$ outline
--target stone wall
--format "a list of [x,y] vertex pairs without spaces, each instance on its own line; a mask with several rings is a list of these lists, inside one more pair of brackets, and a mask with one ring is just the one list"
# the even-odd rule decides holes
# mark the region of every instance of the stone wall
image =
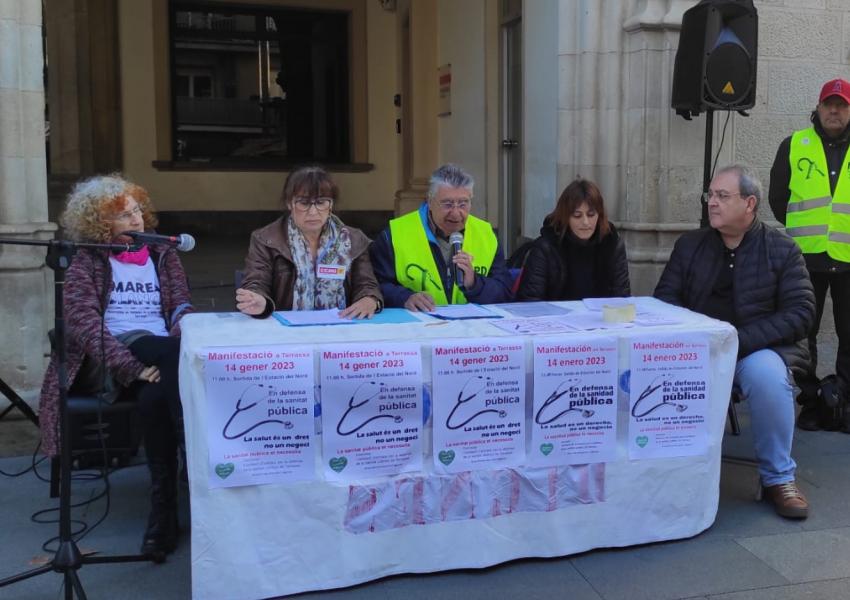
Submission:
[[[577,174],[599,182],[612,217],[625,236],[629,255],[634,294],[650,294],[679,234],[699,225],[706,114],[687,122],[670,107],[674,63],[683,11],[697,4],[696,0],[609,0],[603,1],[561,0],[559,15],[559,120],[558,193]],[[759,31],[756,104],[748,118],[732,113],[717,163],[746,162],[756,167],[766,183],[778,143],[795,129],[806,126],[822,83],[834,77],[850,78],[850,3],[846,0],[757,0]],[[713,152],[717,152],[728,112],[715,112]],[[762,206],[762,217],[772,220],[766,201]]]
[[[15,239],[50,239],[55,228],[47,222],[44,97],[42,73],[42,8],[40,0],[20,0],[16,2],[0,2],[0,137],[0,237]],[[52,312],[52,274],[44,266],[45,249],[32,246],[0,245],[0,377],[27,400],[33,400],[42,378],[47,348],[47,315]],[[0,398],[0,409],[5,405],[5,398]]]

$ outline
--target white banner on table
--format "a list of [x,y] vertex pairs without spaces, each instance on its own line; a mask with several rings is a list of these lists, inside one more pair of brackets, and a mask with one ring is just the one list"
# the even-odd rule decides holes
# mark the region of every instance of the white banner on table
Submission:
[[605,462],[616,459],[617,383],[618,347],[616,338],[600,338],[585,342],[578,342],[573,337],[534,342],[534,386],[531,453],[529,463],[534,466],[548,466]]
[[287,482],[314,478],[314,380],[313,353],[310,347],[272,345],[268,346],[212,347],[204,349],[206,398],[208,415],[207,428],[210,488]]
[[708,442],[707,417],[709,410],[709,335],[684,333],[678,335],[656,336],[636,336],[630,339],[631,368],[630,379],[629,457],[633,459],[698,455],[706,451]]
[[437,342],[432,346],[433,452],[436,472],[448,473],[522,465],[525,458],[525,361],[524,341],[519,338],[486,339],[482,338],[459,342]]
[[320,355],[324,466],[326,478],[337,481],[369,477],[393,475],[404,472],[422,470],[422,381],[420,343],[384,343],[364,342],[359,344],[340,344],[323,346]]

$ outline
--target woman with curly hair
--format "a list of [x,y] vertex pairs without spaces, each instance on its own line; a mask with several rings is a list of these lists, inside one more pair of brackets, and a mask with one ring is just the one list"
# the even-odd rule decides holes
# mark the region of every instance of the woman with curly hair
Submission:
[[339,309],[342,318],[369,318],[382,309],[383,300],[367,251],[371,241],[361,230],[345,225],[332,211],[339,191],[329,173],[320,167],[311,166],[294,170],[285,181],[281,201],[287,212],[270,224],[252,233],[241,287],[235,291],[237,308],[245,314],[259,318],[269,317],[274,310],[300,310]]
[[608,221],[602,195],[597,185],[591,181],[579,178],[570,183],[563,191],[554,210],[545,219],[538,238],[534,241],[526,257],[520,277],[516,298],[520,301],[578,300],[589,297],[614,297],[631,295],[625,245],[613,225]]
[[[112,403],[128,388],[137,398],[141,416],[145,449],[152,483],[151,509],[141,551],[159,561],[176,547],[178,532],[176,490],[178,440],[182,439],[182,423],[178,384],[180,318],[192,310],[186,276],[175,249],[164,245],[140,245],[119,253],[80,247],[66,273],[64,300],[68,383],[72,393],[95,394]],[[90,243],[132,243],[125,233],[150,230],[158,223],[147,191],[116,174],[93,177],[77,183],[68,197],[60,222],[68,239]],[[43,451],[51,457],[59,454],[59,395],[56,357],[53,353],[42,388],[40,406]]]

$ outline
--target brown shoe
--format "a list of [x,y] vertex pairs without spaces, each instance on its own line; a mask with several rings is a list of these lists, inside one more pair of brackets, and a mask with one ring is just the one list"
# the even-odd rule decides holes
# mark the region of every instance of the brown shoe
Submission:
[[805,497],[799,489],[794,481],[763,487],[763,495],[764,499],[773,504],[777,514],[783,517],[795,519],[804,519],[808,517],[809,506]]

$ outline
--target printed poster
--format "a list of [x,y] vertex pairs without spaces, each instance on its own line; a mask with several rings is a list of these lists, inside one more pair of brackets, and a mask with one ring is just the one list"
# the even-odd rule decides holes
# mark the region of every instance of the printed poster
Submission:
[[207,432],[209,459],[209,486],[213,488],[289,482],[314,478],[314,380],[313,353],[311,348],[285,345],[266,346],[212,347],[204,349],[206,400],[208,404]]
[[706,452],[708,443],[707,419],[709,403],[709,334],[683,334],[636,336],[630,339],[630,375],[629,458],[634,459],[698,455]]
[[433,417],[433,452],[435,469],[440,473],[456,473],[465,471],[498,468],[522,465],[525,460],[525,360],[524,341],[520,338],[500,338],[496,339],[476,339],[460,342],[436,342],[432,347]]
[[364,343],[324,345],[320,352],[322,415],[323,459],[326,479],[337,481],[380,476],[389,476],[404,472],[422,470],[422,379],[420,347],[418,343]]
[[610,461],[616,458],[617,422],[617,379],[618,347],[616,338],[601,338],[579,343],[573,337],[557,339],[549,338],[534,343],[534,390],[530,465],[541,467],[593,463]]

